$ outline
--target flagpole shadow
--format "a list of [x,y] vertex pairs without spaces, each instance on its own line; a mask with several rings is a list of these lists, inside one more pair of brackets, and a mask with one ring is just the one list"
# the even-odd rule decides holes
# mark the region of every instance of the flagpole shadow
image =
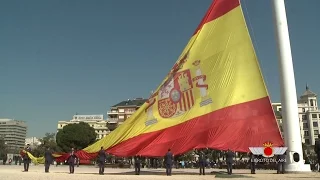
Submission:
[[213,175],[215,175],[216,178],[255,178],[251,176],[247,176],[250,174],[248,173],[235,173],[229,174],[225,171],[211,171],[212,176]]

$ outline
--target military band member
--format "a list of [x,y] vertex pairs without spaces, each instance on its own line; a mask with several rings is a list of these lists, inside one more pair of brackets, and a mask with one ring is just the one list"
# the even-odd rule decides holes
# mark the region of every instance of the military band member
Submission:
[[45,160],[45,173],[48,173],[49,171],[50,165],[52,162],[54,158],[53,159],[52,152],[51,153],[50,148],[48,147],[45,152],[45,156],[44,154]]
[[103,149],[103,147],[101,147],[101,149],[98,154],[99,171],[99,174],[102,175],[104,174],[104,170],[106,157],[106,153]]
[[173,152],[172,154],[171,149],[168,149],[168,151],[165,156],[164,159],[165,159],[166,167],[166,172],[167,176],[171,176],[172,169],[173,159],[174,161],[173,156]]
[[229,148],[227,152],[226,151],[226,156],[227,170],[228,174],[231,175],[232,173],[232,169],[234,154]]
[[25,149],[24,148],[25,152],[23,156],[24,170],[24,172],[28,172],[29,166],[31,160],[28,154],[28,151],[30,154],[31,150],[30,146],[28,143]]
[[74,172],[75,161],[77,158],[76,154],[75,156],[74,148],[72,148],[71,151],[70,155],[67,160],[67,161],[69,164],[69,168],[70,174],[73,174]]
[[135,170],[135,174],[138,175],[140,174],[141,158],[142,157],[138,155],[134,157],[134,162]]

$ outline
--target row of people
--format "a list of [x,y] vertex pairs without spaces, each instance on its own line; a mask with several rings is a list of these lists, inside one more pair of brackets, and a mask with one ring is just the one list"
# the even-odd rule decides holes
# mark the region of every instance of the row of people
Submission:
[[[29,171],[29,167],[31,160],[30,156],[29,158],[28,151],[30,154],[31,150],[30,146],[28,143],[25,149],[25,153],[22,154],[22,156],[24,167],[24,171],[22,172],[27,172]],[[54,159],[54,158],[50,149],[51,148],[47,148],[44,155],[45,161],[44,163],[45,167],[45,173],[48,173],[49,171],[50,166],[52,163]],[[67,160],[67,161],[69,165],[69,173],[72,174],[74,173],[74,168],[77,157],[75,153],[74,148],[72,148],[69,156]]]
[[[174,155],[169,148],[164,157],[164,161],[167,175],[171,176],[172,172],[172,168],[174,161]],[[102,175],[104,174],[105,162],[108,156],[102,146],[98,153],[98,157],[97,159],[99,167],[99,174]],[[232,174],[232,169],[234,162],[234,154],[230,149],[225,153],[226,161],[227,174]],[[199,153],[199,157],[198,161],[199,165],[199,175],[205,175],[206,162],[206,158],[204,153],[201,150]],[[74,148],[72,148],[69,156],[67,160],[69,167],[69,171],[72,175],[74,172],[75,161],[78,159],[75,153]],[[44,159],[45,157],[45,172],[48,173],[51,165],[54,159],[51,152],[49,148],[45,152]],[[135,156],[134,159],[135,174],[138,175],[140,174],[141,162],[141,156]],[[28,172],[31,159],[26,152],[23,156],[24,168],[24,172]],[[250,162],[251,173],[255,175],[256,165],[256,161],[253,160],[257,157],[250,152],[250,158],[249,162]],[[284,173],[284,162],[280,162],[278,164],[277,173]],[[31,148],[28,144],[24,151],[31,152]],[[277,158],[285,158],[281,156]]]

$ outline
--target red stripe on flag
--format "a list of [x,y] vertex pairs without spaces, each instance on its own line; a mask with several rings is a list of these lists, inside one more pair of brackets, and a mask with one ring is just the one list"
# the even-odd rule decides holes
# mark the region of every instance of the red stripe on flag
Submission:
[[284,143],[279,131],[269,99],[269,96],[256,100],[224,108],[189,120],[183,123],[157,131],[138,135],[114,146],[108,149],[107,152],[117,156],[125,157],[137,155],[148,156],[164,156],[169,147],[175,155],[178,154],[184,153],[194,148],[209,148],[221,150],[234,149],[240,152],[249,152],[248,147],[260,147],[265,141],[271,141],[275,147],[283,145]]

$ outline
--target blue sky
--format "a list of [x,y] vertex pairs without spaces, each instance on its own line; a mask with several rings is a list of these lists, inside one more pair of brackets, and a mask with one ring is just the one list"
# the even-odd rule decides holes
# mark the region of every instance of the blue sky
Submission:
[[[42,136],[46,132],[55,132],[58,120],[70,120],[75,113],[84,114],[105,114],[110,106],[128,98],[143,97],[148,97],[150,91],[157,87],[175,62],[202,18],[212,0],[164,0],[160,1],[140,0],[135,1],[125,0],[72,0],[68,1],[58,0],[53,1],[33,0],[28,1],[14,0],[2,0],[0,6],[0,118],[11,118],[28,121],[28,136]],[[299,0],[291,0],[286,3],[298,95],[304,92],[306,81],[314,92],[320,93],[320,86],[318,78],[319,64],[319,47],[320,38],[318,34],[320,26],[318,22],[320,1],[316,0],[308,0],[308,4]],[[280,101],[280,94],[278,72],[278,62],[276,52],[271,4],[269,0],[242,0],[242,5],[257,53],[272,101]]]

